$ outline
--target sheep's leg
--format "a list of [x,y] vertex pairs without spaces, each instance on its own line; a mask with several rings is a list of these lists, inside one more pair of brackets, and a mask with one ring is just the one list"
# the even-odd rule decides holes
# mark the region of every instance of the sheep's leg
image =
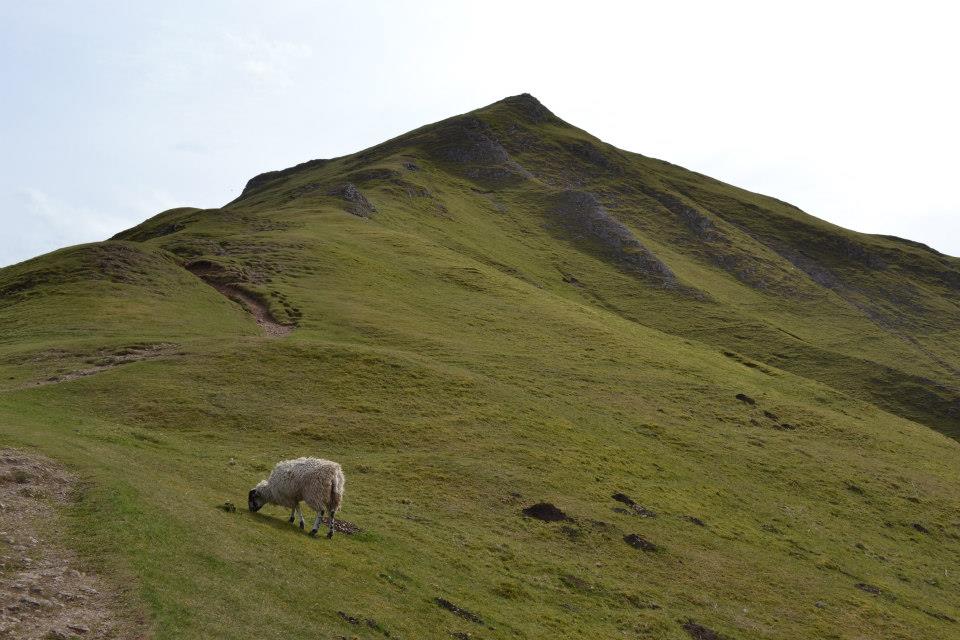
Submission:
[[329,517],[329,530],[327,536],[328,539],[333,537],[335,528],[335,510],[331,509]]
[[302,531],[305,528],[305,524],[303,515],[302,510],[302,509],[298,504],[297,509],[297,510],[299,517],[299,527]]
[[292,509],[290,516],[288,520],[289,523],[294,523],[296,514],[298,509],[299,503],[295,503]]
[[309,535],[314,536],[318,533],[319,527],[322,521],[323,516],[324,512],[322,508],[318,512],[311,531],[310,530]]

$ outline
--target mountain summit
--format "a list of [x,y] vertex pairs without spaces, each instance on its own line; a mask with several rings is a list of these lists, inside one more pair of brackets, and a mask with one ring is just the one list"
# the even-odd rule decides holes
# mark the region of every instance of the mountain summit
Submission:
[[[70,247],[0,271],[0,435],[12,445],[37,448],[82,474],[90,489],[67,517],[70,542],[81,556],[139,585],[131,598],[164,637],[285,637],[306,625],[329,636],[739,638],[847,637],[942,638],[958,634],[960,510],[960,261],[908,240],[856,233],[825,222],[774,198],[745,191],[675,165],[616,148],[565,122],[527,93],[414,130],[350,156],[314,160],[251,178],[238,198],[218,209],[167,210],[105,242]],[[342,515],[350,533],[333,545],[299,536],[279,511],[256,515],[214,508],[242,498],[276,461],[303,454],[341,461],[348,480]]]
[[[167,212],[113,239],[146,241],[178,231],[160,246],[189,238],[189,226],[225,211],[245,211],[271,220],[299,208],[340,210],[387,227],[417,232],[454,251],[469,249],[467,255],[517,279],[593,306],[598,305],[634,322],[729,349],[802,376],[817,379],[911,419],[960,437],[960,359],[954,337],[960,326],[960,260],[944,256],[926,246],[898,238],[858,234],[824,222],[778,200],[743,191],[671,164],[617,149],[560,120],[530,94],[521,94],[416,130],[357,154],[330,160],[316,160],[251,178],[240,197],[223,210]],[[509,254],[540,236],[542,247],[562,246],[564,259],[528,253],[533,263],[521,271]],[[237,286],[256,286],[264,274],[246,273]],[[192,260],[194,249],[172,246],[170,252]],[[611,272],[590,277],[581,269],[602,266]],[[498,232],[474,234],[490,223]]]

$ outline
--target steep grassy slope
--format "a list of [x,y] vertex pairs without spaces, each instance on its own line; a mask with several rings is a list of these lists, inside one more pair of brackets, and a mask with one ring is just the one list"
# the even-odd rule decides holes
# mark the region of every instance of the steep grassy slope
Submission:
[[[585,637],[690,638],[712,629],[730,638],[942,638],[960,634],[959,444],[960,426],[960,261],[898,239],[865,236],[834,227],[780,202],[736,189],[663,162],[620,151],[559,120],[527,95],[403,135],[362,153],[257,176],[237,200],[216,211],[185,208],[165,212],[108,242],[67,249],[0,271],[0,440],[40,450],[79,470],[89,487],[71,514],[70,543],[109,572],[134,579],[159,637],[351,637]],[[216,510],[225,499],[241,504],[248,489],[281,457],[314,454],[342,460],[349,480],[343,516],[363,531],[331,541],[310,539],[288,525],[279,508],[257,515]],[[263,307],[262,316],[293,333],[270,338],[231,297]],[[557,505],[571,520],[542,523],[521,510],[543,500]],[[475,615],[459,615],[438,604],[438,597]],[[642,510],[612,498],[626,493]]]

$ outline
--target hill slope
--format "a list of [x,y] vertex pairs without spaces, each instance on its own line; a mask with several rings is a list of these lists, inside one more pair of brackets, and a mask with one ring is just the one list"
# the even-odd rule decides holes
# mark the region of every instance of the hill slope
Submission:
[[[960,261],[906,240],[858,234],[830,225],[777,200],[740,190],[667,163],[617,149],[560,120],[525,94],[414,131],[359,153],[256,176],[237,199],[218,210],[168,210],[106,242],[65,249],[0,271],[0,435],[7,444],[37,448],[78,470],[89,487],[69,515],[71,545],[105,572],[132,577],[158,637],[286,637],[308,626],[322,636],[403,637],[706,637],[709,629],[731,638],[854,637],[941,638],[960,633],[958,483],[960,479]],[[348,478],[344,517],[363,531],[327,543],[289,528],[279,508],[257,516],[216,510],[224,500],[239,501],[279,458],[315,454],[342,461]],[[521,510],[545,500],[571,519],[544,523]]]

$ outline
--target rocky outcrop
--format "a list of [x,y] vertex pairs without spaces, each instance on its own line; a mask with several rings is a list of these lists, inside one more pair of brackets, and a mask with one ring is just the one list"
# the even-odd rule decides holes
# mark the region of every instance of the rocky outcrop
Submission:
[[239,197],[242,198],[260,190],[270,184],[299,172],[307,170],[321,167],[329,162],[329,160],[323,159],[314,159],[282,170],[270,171],[260,174],[250,179]]
[[641,243],[631,230],[615,218],[603,207],[592,193],[570,190],[559,193],[554,197],[548,212],[551,223],[548,227],[556,231],[562,229],[569,239],[588,248],[614,262],[622,269],[667,289],[685,289],[670,268],[651,251]]
[[376,212],[376,208],[372,204],[360,190],[352,183],[345,183],[327,192],[327,195],[336,196],[346,203],[345,209],[354,215],[361,217],[369,217]]
[[457,172],[474,181],[488,186],[499,187],[520,183],[530,178],[530,174],[513,159],[497,138],[490,126],[476,116],[461,116],[437,125],[434,138],[426,145],[428,153],[435,159]]

